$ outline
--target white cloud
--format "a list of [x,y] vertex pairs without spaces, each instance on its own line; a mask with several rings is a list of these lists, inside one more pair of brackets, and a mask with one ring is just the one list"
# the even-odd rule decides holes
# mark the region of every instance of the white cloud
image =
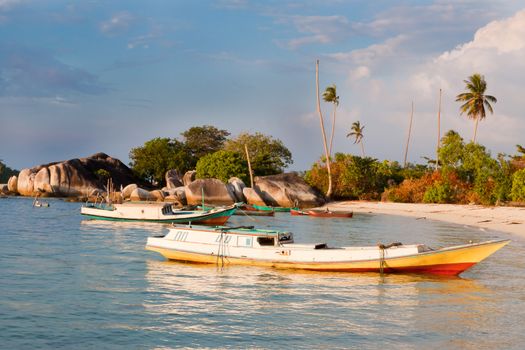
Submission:
[[11,8],[24,2],[26,0],[0,0],[0,11],[7,11],[11,9]]
[[99,28],[101,32],[107,35],[116,35],[126,31],[134,20],[134,17],[128,12],[124,11],[116,14],[110,19],[99,24]]
[[[472,39],[448,51],[420,57],[403,49],[404,38],[390,39],[363,49],[329,55],[337,64],[337,71],[346,69],[348,80],[341,92],[341,104],[348,103],[350,111],[362,110],[368,127],[365,137],[371,153],[385,158],[400,159],[402,153],[400,144],[405,136],[411,101],[415,101],[413,139],[410,153],[413,161],[421,161],[420,156],[431,156],[435,153],[439,88],[443,89],[441,133],[454,128],[468,141],[473,135],[473,122],[459,113],[459,106],[454,97],[465,89],[463,80],[474,73],[484,74],[488,84],[487,93],[498,98],[493,115],[489,114],[478,126],[478,142],[485,145],[494,155],[499,152],[514,153],[515,145],[523,142],[525,131],[525,119],[522,100],[525,90],[522,81],[525,63],[525,9],[508,18],[490,22],[477,30]],[[342,116],[341,122],[351,122]],[[382,70],[381,74],[376,74],[376,70]]]
[[296,49],[302,46],[310,44],[325,44],[337,41],[349,34],[350,27],[350,23],[346,17],[342,16],[302,16],[297,15],[293,16],[279,16],[277,19],[277,23],[284,24],[292,24],[299,33],[307,35],[287,40],[277,40],[276,42],[281,46],[290,49]]

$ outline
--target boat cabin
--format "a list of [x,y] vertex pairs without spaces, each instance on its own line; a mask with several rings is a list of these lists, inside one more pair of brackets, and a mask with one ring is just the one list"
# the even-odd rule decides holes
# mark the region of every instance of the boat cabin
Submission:
[[284,244],[289,244],[293,243],[293,233],[284,231],[266,230],[260,230],[245,226],[232,228],[219,226],[211,229],[206,227],[206,229],[188,226],[190,227],[179,227],[171,228],[165,239],[190,243],[206,243],[217,244],[221,243],[228,246],[237,247],[255,248],[268,247],[275,247]]

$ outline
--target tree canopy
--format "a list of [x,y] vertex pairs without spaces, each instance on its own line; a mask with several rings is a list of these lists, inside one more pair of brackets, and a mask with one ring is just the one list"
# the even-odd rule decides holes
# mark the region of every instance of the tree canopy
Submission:
[[190,169],[190,158],[186,149],[185,145],[181,142],[174,139],[164,138],[155,138],[148,141],[141,147],[134,148],[130,151],[129,156],[131,160],[130,165],[138,176],[153,184],[159,184],[165,181],[165,172],[171,169],[177,169],[182,172],[184,172]]
[[260,133],[251,134],[245,132],[236,137],[225,142],[224,149],[228,151],[238,152],[246,161],[245,146],[247,146],[252,168],[254,175],[261,176],[277,174],[282,173],[287,166],[293,163],[291,152],[284,145],[282,141]]
[[184,137],[183,141],[189,154],[192,167],[196,165],[198,160],[205,155],[213,153],[223,148],[225,142],[230,134],[228,131],[219,129],[210,125],[203,125],[205,126],[192,127],[180,134]]
[[0,183],[7,183],[10,177],[16,175],[18,175],[19,171],[12,169],[4,163],[2,159],[0,159]]
[[221,150],[214,153],[206,155],[199,159],[196,168],[196,178],[217,178],[225,183],[232,177],[238,177],[246,183],[248,178],[248,168],[247,163],[238,152]]
[[487,86],[484,76],[476,73],[464,80],[467,92],[457,95],[456,100],[458,102],[464,102],[460,107],[461,114],[466,113],[469,118],[475,120],[475,127],[473,139],[473,142],[476,142],[476,138],[478,122],[486,117],[485,107],[491,113],[493,113],[493,109],[490,103],[496,103],[497,99],[493,96],[485,94]]

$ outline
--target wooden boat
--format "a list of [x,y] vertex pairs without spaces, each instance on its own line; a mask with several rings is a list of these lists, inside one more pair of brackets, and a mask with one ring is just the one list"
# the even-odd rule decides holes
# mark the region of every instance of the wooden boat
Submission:
[[306,213],[308,216],[324,218],[352,218],[353,216],[353,212],[351,211],[341,211],[319,210],[308,210]]
[[259,210],[248,204],[243,204],[238,207],[238,210],[233,214],[236,215],[259,216],[274,216],[275,212],[273,210],[271,211],[263,210]]
[[120,221],[140,221],[187,224],[220,225],[224,225],[230,217],[237,209],[236,205],[226,207],[203,210],[192,210],[176,209],[169,203],[126,203],[122,204],[88,204],[81,207],[81,214],[93,219]]
[[188,262],[226,265],[230,264],[263,266],[279,268],[320,271],[405,273],[423,273],[443,275],[457,275],[489,256],[507,244],[510,240],[496,240],[479,243],[472,243],[434,250],[423,244],[404,245],[400,243],[365,247],[347,247],[331,248],[326,243],[312,244],[294,244],[293,233],[270,230],[258,230],[251,227],[237,227],[233,228],[223,227],[208,228],[204,227],[174,227],[164,236],[147,238],[146,249],[157,252],[169,259]]
[[293,216],[308,216],[308,213],[305,211],[299,209],[291,208],[290,210],[290,214]]
[[32,206],[35,207],[48,207],[50,206],[48,202],[37,200],[39,199],[35,199],[33,202]]
[[265,206],[257,205],[253,204],[252,206],[256,209],[258,210],[265,211],[284,212],[288,212],[292,209],[291,208],[285,207],[279,207]]

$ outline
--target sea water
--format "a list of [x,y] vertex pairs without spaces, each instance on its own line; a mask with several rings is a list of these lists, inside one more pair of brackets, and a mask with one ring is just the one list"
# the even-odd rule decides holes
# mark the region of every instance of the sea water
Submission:
[[275,217],[233,216],[228,224],[293,231],[297,243],[327,243],[331,245],[374,245],[381,242],[425,243],[435,248],[450,245],[494,239],[512,239],[510,244],[458,277],[332,273],[311,273],[253,267],[225,267],[168,262],[159,254],[144,250],[147,236],[166,233],[168,225],[158,224],[110,222],[84,219],[79,212],[81,204],[50,199],[50,208],[33,208],[31,199],[23,198],[0,199],[0,349],[170,349],[174,348],[341,349],[418,349],[425,348],[498,349],[521,349],[525,343],[523,324],[525,320],[525,240],[518,236],[418,218],[365,214],[357,214],[351,219],[329,219],[292,216],[278,212]]

